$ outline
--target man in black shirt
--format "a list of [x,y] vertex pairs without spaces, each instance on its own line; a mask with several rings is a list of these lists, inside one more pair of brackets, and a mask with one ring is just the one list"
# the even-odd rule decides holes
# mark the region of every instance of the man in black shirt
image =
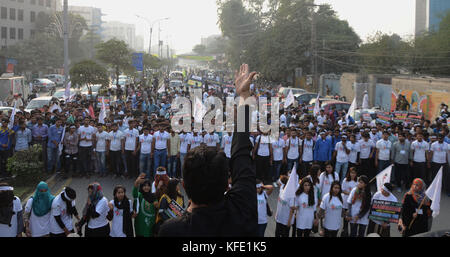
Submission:
[[248,65],[243,64],[236,76],[236,91],[240,98],[239,108],[245,108],[245,132],[235,132],[233,137],[231,154],[232,178],[232,188],[225,194],[228,184],[228,169],[225,153],[208,150],[206,146],[199,146],[188,152],[185,158],[183,174],[185,190],[191,203],[186,214],[178,218],[166,221],[161,227],[158,235],[164,237],[172,236],[179,237],[195,236],[199,237],[214,236],[212,237],[251,236],[256,237],[258,231],[257,222],[256,175],[252,167],[250,153],[252,145],[249,139],[249,107],[244,105],[244,100],[250,96],[250,84],[256,72],[249,73]]

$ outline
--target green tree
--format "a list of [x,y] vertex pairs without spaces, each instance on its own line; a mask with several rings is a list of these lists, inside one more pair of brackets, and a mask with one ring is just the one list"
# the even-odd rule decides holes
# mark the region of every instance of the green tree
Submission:
[[89,93],[92,94],[91,90],[91,86],[96,84],[100,84],[106,87],[109,85],[109,80],[106,68],[95,62],[91,60],[85,60],[75,64],[70,70],[71,82],[73,86],[81,86],[85,85],[89,88]]
[[206,46],[204,45],[198,44],[200,45],[195,45],[193,49],[193,52],[197,53],[199,55],[204,55],[206,51]]
[[112,39],[108,41],[100,44],[96,46],[97,52],[97,56],[96,54],[97,59],[110,66],[115,70],[116,84],[119,89],[120,87],[119,82],[118,78],[119,78],[120,73],[124,71],[131,66],[131,59],[132,61],[131,51],[125,42],[120,40]]
[[147,54],[149,53],[145,53],[143,57],[144,67],[147,69],[157,69],[161,68],[162,64],[162,61],[157,57],[153,55]]

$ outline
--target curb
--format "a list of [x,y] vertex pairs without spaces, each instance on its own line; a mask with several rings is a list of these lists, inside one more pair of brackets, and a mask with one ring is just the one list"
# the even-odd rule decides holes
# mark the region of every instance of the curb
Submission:
[[[49,178],[45,181],[48,184],[49,188],[53,186],[55,184],[55,180],[56,180],[57,175],[56,173],[54,174]],[[28,195],[25,199],[21,201],[22,205],[25,205],[26,203],[31,197],[34,193],[34,191]]]

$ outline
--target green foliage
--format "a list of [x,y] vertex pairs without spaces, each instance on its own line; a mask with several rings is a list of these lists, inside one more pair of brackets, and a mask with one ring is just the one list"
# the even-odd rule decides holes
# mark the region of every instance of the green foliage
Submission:
[[144,53],[143,59],[144,65],[146,69],[150,68],[151,69],[159,69],[162,65],[162,64],[161,60],[157,57],[153,55],[147,54],[149,53]]
[[[125,42],[120,40],[112,39],[106,42],[101,43],[96,46],[97,52],[96,57],[101,61],[106,64],[110,66],[115,69],[116,78],[118,78],[120,74],[120,72],[129,71],[130,69],[132,58],[131,51]],[[116,80],[117,86],[119,82],[118,79]]]
[[14,184],[18,186],[26,186],[33,185],[40,181],[44,179],[44,170],[45,172],[44,164],[42,158],[42,147],[37,144],[29,148],[28,150],[15,152],[13,156],[7,160],[7,170],[17,177],[14,180]]
[[79,86],[88,85],[88,86],[96,84],[101,84],[104,86],[109,86],[109,79],[107,74],[107,70],[102,66],[93,61],[89,60],[85,60],[78,63],[73,66],[70,70],[70,75],[72,84],[74,87]]

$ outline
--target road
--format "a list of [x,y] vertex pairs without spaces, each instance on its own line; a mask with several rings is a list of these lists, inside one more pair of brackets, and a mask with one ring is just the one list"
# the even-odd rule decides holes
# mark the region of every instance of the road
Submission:
[[[99,182],[103,189],[104,196],[109,200],[113,200],[113,190],[116,185],[123,185],[127,190],[126,194],[128,198],[132,198],[131,194],[134,181],[134,179],[127,179],[117,178],[115,179],[110,176],[101,178],[94,175],[90,179],[82,178],[73,178],[59,184],[58,187],[62,184],[67,184],[69,181],[69,186],[76,190],[77,194],[76,204],[77,210],[81,213],[87,198],[87,187],[90,183]],[[441,200],[441,206],[440,215],[436,217],[433,221],[432,231],[435,231],[445,229],[450,229],[450,221],[449,217],[450,213],[450,197],[442,193]],[[265,235],[267,237],[274,237],[275,233],[275,218],[277,203],[277,199],[279,192],[279,188],[276,188],[269,197],[269,204],[273,212],[273,216],[268,218],[269,220]],[[397,226],[391,225],[391,237],[399,237],[401,236],[396,227]],[[394,194],[400,202],[405,192],[399,193],[394,191]],[[311,235],[315,237],[319,235]]]

